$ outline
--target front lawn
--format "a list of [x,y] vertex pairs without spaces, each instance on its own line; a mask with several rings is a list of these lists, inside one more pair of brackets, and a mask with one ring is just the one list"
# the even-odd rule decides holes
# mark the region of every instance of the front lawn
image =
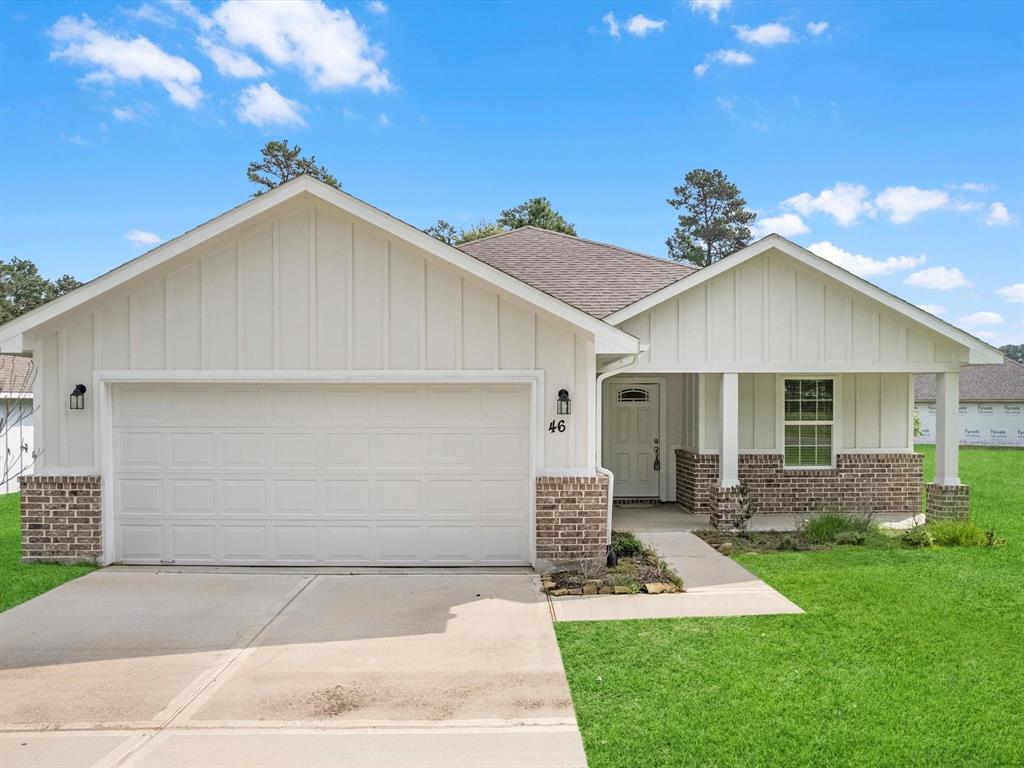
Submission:
[[19,493],[0,495],[0,612],[10,608],[95,569],[93,565],[26,564],[21,562],[21,534]]
[[[591,768],[613,766],[1024,766],[1024,515],[1024,451],[968,448],[961,451],[961,478],[972,486],[972,516],[979,527],[995,527],[1007,544],[996,548],[910,550],[845,547],[828,551],[740,555],[737,559],[807,611],[806,615],[711,619],[561,623],[556,628]],[[933,475],[933,450],[924,446],[926,478]]]

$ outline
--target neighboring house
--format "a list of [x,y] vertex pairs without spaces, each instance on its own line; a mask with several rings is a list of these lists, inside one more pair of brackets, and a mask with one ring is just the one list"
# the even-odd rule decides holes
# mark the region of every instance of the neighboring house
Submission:
[[[1007,358],[1002,365],[967,366],[961,371],[960,388],[959,440],[961,444],[1024,447],[1024,365]],[[936,432],[936,384],[934,374],[920,374],[915,379],[915,409],[920,419],[920,434],[916,440],[921,443],[934,443]]]
[[[927,489],[929,514],[964,514],[968,497],[957,471],[958,375],[962,365],[1003,362],[998,350],[774,234],[702,270],[556,233],[526,228],[453,248],[337,189],[303,176],[262,195],[0,328],[0,346],[35,357],[41,465],[23,484],[26,559],[96,558],[101,562],[382,565],[523,565],[604,555],[613,498],[675,501],[721,525],[738,510],[739,482],[747,483],[759,512],[801,511],[823,506],[914,514],[920,510],[922,458],[912,451],[913,374],[938,374],[937,481]],[[73,510],[74,532],[56,524]]]
[[33,421],[34,412],[32,387],[33,369],[31,358],[0,354],[0,450],[4,451],[0,459],[0,493],[16,492],[19,488],[18,478],[23,474],[31,473],[34,461]]

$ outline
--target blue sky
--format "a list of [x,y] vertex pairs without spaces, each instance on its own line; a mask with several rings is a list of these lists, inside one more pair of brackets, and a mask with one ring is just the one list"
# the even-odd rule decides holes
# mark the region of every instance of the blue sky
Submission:
[[0,82],[4,160],[0,184],[0,256],[31,258],[51,278],[67,271],[86,280],[246,199],[253,191],[243,171],[266,139],[288,137],[330,167],[348,191],[420,227],[441,218],[466,226],[535,195],[547,195],[583,236],[663,256],[675,215],[664,200],[692,167],[721,167],[740,187],[765,229],[775,230],[997,344],[1024,340],[1024,3],[743,3],[733,2],[462,4],[296,0],[286,3],[152,2],[146,3],[4,3],[0,8],[5,75]]

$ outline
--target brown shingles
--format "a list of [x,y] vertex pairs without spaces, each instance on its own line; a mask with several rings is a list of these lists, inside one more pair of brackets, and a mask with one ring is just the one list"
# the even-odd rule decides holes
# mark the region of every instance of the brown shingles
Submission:
[[[966,366],[960,371],[960,400],[984,402],[1001,401],[1024,401],[1024,366],[1007,358],[1003,365],[986,365]],[[915,400],[923,402],[934,401],[936,396],[936,374],[921,374],[915,377]]]
[[597,318],[603,318],[697,271],[693,267],[605,244],[533,227],[522,228],[463,244],[459,248],[468,254],[516,278]]

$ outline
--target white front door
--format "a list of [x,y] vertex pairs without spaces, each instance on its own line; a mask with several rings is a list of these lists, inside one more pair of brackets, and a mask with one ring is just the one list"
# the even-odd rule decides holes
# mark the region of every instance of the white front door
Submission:
[[619,497],[660,497],[660,386],[656,384],[636,383],[613,383],[610,388],[610,402],[604,419],[605,465],[614,473],[614,496]]
[[116,386],[113,396],[113,517],[116,559],[128,563],[275,565],[520,565],[530,563],[530,389],[520,384],[309,384],[128,384]]

